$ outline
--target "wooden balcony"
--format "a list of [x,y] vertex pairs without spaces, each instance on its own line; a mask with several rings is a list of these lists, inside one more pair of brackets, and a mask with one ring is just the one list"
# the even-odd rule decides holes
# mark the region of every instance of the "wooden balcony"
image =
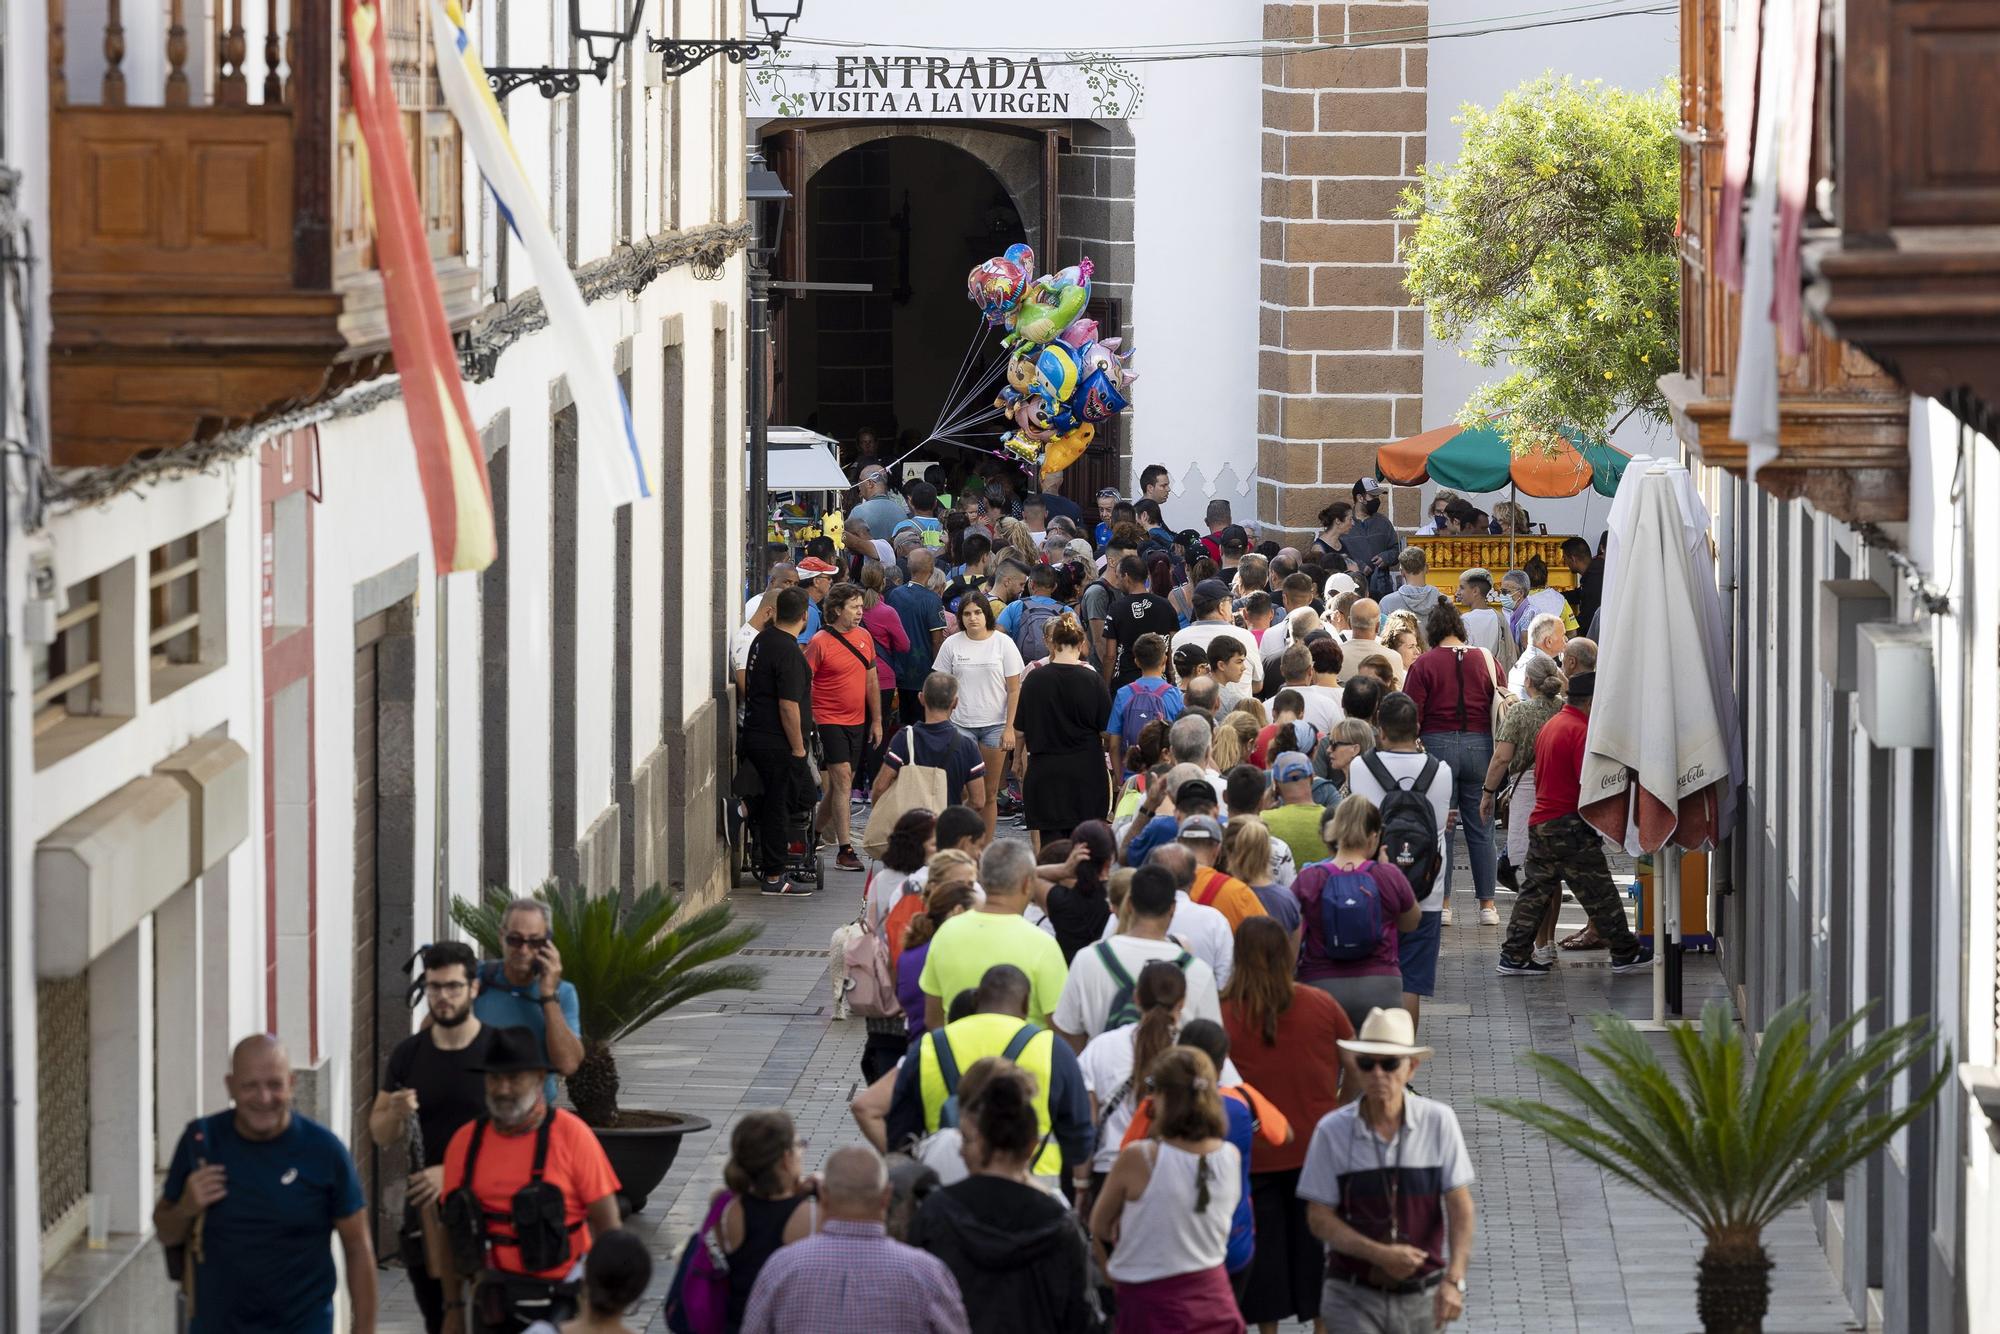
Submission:
[[[372,248],[336,234],[361,216],[359,177],[333,111],[346,102],[333,0],[252,0],[247,33],[244,0],[220,0],[192,71],[181,0],[142,16],[161,25],[131,45],[154,52],[150,70],[129,62],[119,0],[108,0],[101,76],[73,89],[64,77],[67,41],[64,0],[50,0],[52,284],[51,415],[54,461],[60,466],[112,465],[147,452],[167,450],[316,401],[387,369],[388,342]],[[448,313],[456,328],[477,311],[476,277],[464,263],[458,132],[421,61],[429,46],[418,0],[386,5],[392,50],[408,63],[416,103],[405,114]],[[159,104],[133,105],[127,96],[145,86]],[[249,69],[251,49],[262,54],[262,72]]]
[[1834,6],[1821,45],[1818,141],[1836,154],[1826,165],[1828,225],[1808,234],[1806,308],[1821,325],[1865,350],[1913,392],[1939,399],[1990,437],[2000,437],[2000,86],[1993,57],[2000,48],[2000,7],[1963,0],[1934,3]]
[[[1716,225],[1722,187],[1724,142],[1721,103],[1722,20],[1720,0],[1682,0],[1682,105],[1681,368],[1660,380],[1680,441],[1709,464],[1747,475],[1747,446],[1729,435],[1739,334],[1740,295],[1715,278],[1713,253],[1705,243]],[[1907,394],[1894,378],[1861,351],[1817,329],[1810,329],[1802,355],[1780,358],[1779,457],[1759,470],[1758,485],[1781,497],[1806,499],[1824,512],[1849,521],[1897,522],[1907,515]]]

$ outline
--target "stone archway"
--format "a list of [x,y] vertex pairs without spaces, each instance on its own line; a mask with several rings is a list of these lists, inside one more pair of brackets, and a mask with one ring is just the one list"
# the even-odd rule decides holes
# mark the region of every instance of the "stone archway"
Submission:
[[1044,198],[1043,175],[1044,143],[1037,131],[1010,131],[972,123],[915,123],[889,126],[879,124],[829,125],[807,131],[800,180],[808,186],[826,165],[852,149],[886,140],[926,140],[958,149],[983,165],[1005,190],[1027,229],[1028,243],[1044,255],[1047,241],[1043,236]]

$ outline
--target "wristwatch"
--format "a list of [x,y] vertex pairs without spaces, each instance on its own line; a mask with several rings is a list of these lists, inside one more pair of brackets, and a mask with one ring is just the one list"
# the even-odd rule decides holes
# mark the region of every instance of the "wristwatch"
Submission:
[[1462,1298],[1468,1294],[1468,1289],[1464,1279],[1454,1279],[1447,1276],[1444,1281],[1453,1285],[1459,1292]]
[[560,1004],[560,998],[559,993],[555,995],[544,995],[538,998],[541,1004]]

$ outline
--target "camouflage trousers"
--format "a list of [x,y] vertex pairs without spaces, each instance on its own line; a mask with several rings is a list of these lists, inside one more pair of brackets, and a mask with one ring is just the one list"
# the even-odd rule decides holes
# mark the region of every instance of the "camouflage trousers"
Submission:
[[1628,958],[1639,948],[1610,875],[1601,835],[1575,813],[1530,826],[1528,858],[1521,889],[1508,924],[1502,955],[1512,960],[1527,960],[1533,951],[1536,932],[1550,904],[1566,882],[1616,959]]

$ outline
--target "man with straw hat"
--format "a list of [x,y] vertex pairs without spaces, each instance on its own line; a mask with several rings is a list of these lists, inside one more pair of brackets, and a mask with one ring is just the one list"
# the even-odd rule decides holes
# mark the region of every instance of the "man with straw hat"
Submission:
[[1465,1279],[1475,1233],[1472,1168],[1457,1117],[1449,1106],[1407,1092],[1414,1069],[1434,1049],[1414,1044],[1415,1027],[1406,1009],[1372,1009],[1355,1038],[1338,1040],[1364,1091],[1360,1100],[1325,1116],[1314,1131],[1298,1186],[1311,1231],[1329,1246],[1321,1315],[1329,1334],[1426,1334],[1462,1316],[1466,1297]]

